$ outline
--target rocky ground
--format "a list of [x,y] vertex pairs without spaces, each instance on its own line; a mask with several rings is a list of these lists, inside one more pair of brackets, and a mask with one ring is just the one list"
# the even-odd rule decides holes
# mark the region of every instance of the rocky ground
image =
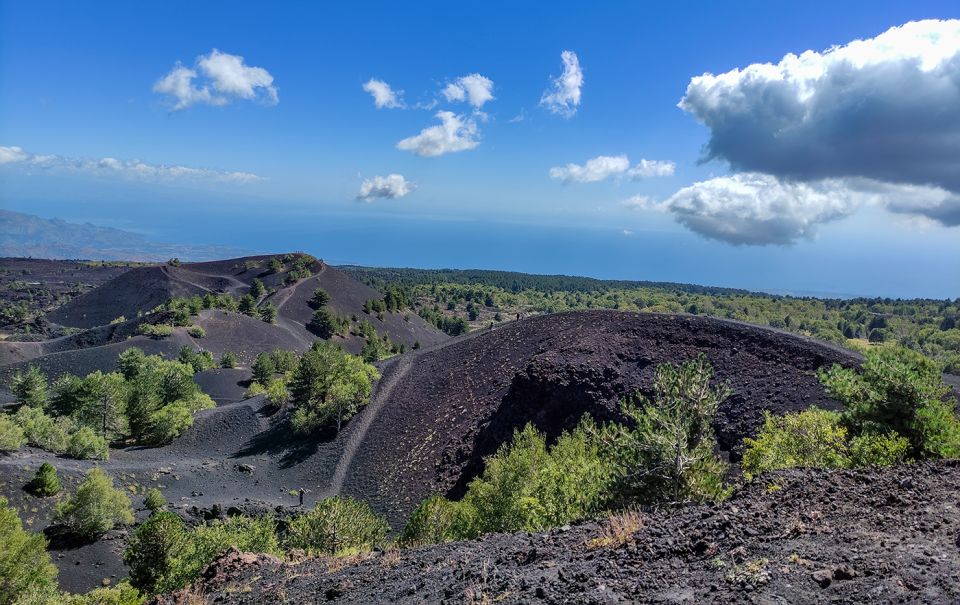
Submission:
[[720,505],[699,505],[641,514],[621,531],[611,530],[610,519],[562,528],[543,534],[498,534],[471,541],[408,550],[379,552],[350,560],[281,561],[272,557],[229,552],[213,563],[195,587],[153,600],[154,605],[309,603],[633,603],[960,603],[960,463],[955,461],[860,471],[787,471],[760,478]]

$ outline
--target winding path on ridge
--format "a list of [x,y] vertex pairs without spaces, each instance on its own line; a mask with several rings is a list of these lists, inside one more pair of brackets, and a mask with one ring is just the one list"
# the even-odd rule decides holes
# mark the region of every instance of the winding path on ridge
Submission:
[[[292,326],[298,326],[306,331],[306,326],[292,319],[283,316],[281,312],[284,306],[293,296],[299,287],[306,283],[309,279],[304,279],[299,281],[295,284],[278,292],[271,301],[269,296],[264,299],[266,301],[274,302],[277,310],[276,324],[284,329],[300,342],[307,350],[313,345],[313,339],[304,336],[304,333]],[[320,270],[311,277],[318,275],[326,269],[326,264]],[[282,298],[277,304],[276,300]]]
[[334,471],[330,484],[324,491],[321,497],[340,495],[356,454],[364,441],[368,431],[396,386],[407,373],[420,356],[446,347],[454,343],[460,343],[509,325],[509,322],[491,329],[480,329],[461,336],[444,341],[435,345],[397,356],[383,368],[380,381],[376,385],[370,401],[357,415],[356,419],[349,426],[350,433]]

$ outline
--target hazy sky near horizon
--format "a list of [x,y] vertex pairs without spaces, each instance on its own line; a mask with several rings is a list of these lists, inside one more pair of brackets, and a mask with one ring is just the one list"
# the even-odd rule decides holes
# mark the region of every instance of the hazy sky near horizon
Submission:
[[440,3],[215,3],[0,2],[0,206],[13,210],[121,227],[172,241],[229,245],[256,250],[306,249],[331,259],[380,265],[465,266],[684,281],[775,290],[960,297],[960,20],[956,2],[697,2],[549,4],[490,2],[475,6]]

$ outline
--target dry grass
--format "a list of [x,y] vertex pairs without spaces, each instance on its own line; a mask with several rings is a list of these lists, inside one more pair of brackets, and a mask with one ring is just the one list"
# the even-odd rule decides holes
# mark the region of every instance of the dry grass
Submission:
[[628,509],[620,512],[610,514],[605,527],[601,535],[588,541],[586,545],[588,549],[619,547],[629,542],[638,531],[644,527],[645,523],[644,517],[637,511]]

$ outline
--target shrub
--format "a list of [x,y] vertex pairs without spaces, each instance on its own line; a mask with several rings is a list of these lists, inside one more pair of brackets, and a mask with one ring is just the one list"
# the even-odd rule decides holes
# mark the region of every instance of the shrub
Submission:
[[298,363],[299,358],[295,352],[278,348],[270,353],[270,358],[273,364],[274,372],[284,374],[294,371]]
[[941,365],[915,352],[897,347],[881,347],[869,351],[860,371],[835,365],[829,371],[820,371],[820,378],[828,392],[844,404],[843,422],[855,437],[863,433],[886,434],[892,431],[906,438],[909,443],[908,455],[915,458],[951,458],[960,456],[960,419],[955,412],[956,400],[945,398],[950,389],[942,382]]
[[277,409],[281,408],[286,404],[289,399],[289,393],[287,388],[286,381],[282,378],[273,378],[267,386],[266,391],[266,398],[268,403],[273,407]]
[[411,514],[398,538],[398,545],[407,548],[464,539],[471,537],[471,528],[474,524],[469,506],[461,502],[450,501],[438,494],[423,501]]
[[849,454],[852,465],[857,467],[876,466],[889,466],[900,463],[905,459],[910,441],[892,431],[886,434],[878,434],[864,433],[852,439],[849,444]]
[[516,433],[509,445],[502,447],[496,455],[487,460],[483,474],[469,484],[463,503],[475,511],[471,531],[473,535],[495,531],[539,531],[586,517],[603,509],[609,498],[615,472],[600,440],[595,437],[596,429],[589,417],[585,417],[576,430],[562,434],[553,447],[547,449],[545,437],[531,425]]
[[307,325],[307,329],[320,338],[327,339],[331,338],[337,332],[337,326],[335,318],[331,312],[324,308],[320,308],[315,311],[311,319]]
[[264,295],[266,290],[263,282],[259,279],[255,278],[252,282],[250,289],[250,293],[254,298],[258,299]]
[[206,350],[196,351],[190,346],[185,345],[181,347],[178,356],[178,361],[191,367],[194,373],[203,371],[213,368],[215,364],[213,356],[211,352]]
[[700,501],[722,499],[730,492],[724,481],[728,465],[716,456],[712,424],[719,405],[730,393],[726,385],[710,386],[713,371],[704,354],[700,356],[679,366],[668,364],[658,366],[654,377],[652,402],[642,397],[621,402],[621,412],[632,421],[633,426],[614,424],[608,427],[603,436],[616,462],[618,476],[616,490],[619,496],[628,501]]
[[166,324],[155,324],[143,323],[138,326],[137,333],[155,339],[160,339],[171,336],[173,334],[174,330],[173,326]]
[[16,510],[8,505],[6,498],[0,496],[0,605],[28,605],[32,599],[23,598],[29,595],[38,602],[42,602],[48,597],[52,598],[56,591],[56,581],[57,569],[51,562],[46,549],[47,541],[43,535],[25,531]]
[[301,358],[291,380],[290,389],[295,408],[291,423],[296,432],[307,433],[335,424],[337,432],[341,429],[342,422],[348,419],[367,403],[372,389],[372,382],[380,378],[379,371],[359,358],[344,352],[338,346],[318,341]]
[[171,592],[187,585],[194,581],[216,556],[232,546],[244,551],[279,554],[275,520],[268,517],[255,519],[243,517],[236,517],[187,530],[182,520],[173,513],[161,512],[153,515],[135,531],[124,554],[124,562],[130,567],[130,577],[133,585],[148,592]]
[[168,443],[180,435],[193,424],[193,417],[189,408],[181,402],[175,402],[162,407],[151,415],[151,419],[149,432],[145,436],[145,441],[154,444],[163,444]]
[[182,519],[174,513],[166,512],[159,512],[152,515],[132,533],[123,556],[123,561],[129,568],[129,575],[132,585],[149,593],[154,593],[161,589],[160,584],[171,572],[176,554],[182,550],[188,538],[188,532]]
[[24,372],[18,372],[14,374],[12,381],[11,389],[16,398],[17,402],[23,405],[39,408],[45,407],[47,402],[47,380],[45,375],[36,367],[32,365]]
[[66,451],[66,455],[72,458],[84,460],[85,459],[93,459],[104,460],[108,459],[109,455],[108,444],[104,438],[94,433],[89,427],[84,426],[80,428],[70,436]]
[[143,500],[144,506],[149,510],[155,512],[164,508],[167,503],[161,491],[156,488],[150,488],[147,492]]
[[56,509],[55,519],[65,525],[78,536],[90,539],[95,538],[118,525],[128,525],[133,523],[134,519],[129,498],[123,491],[113,487],[113,481],[102,469],[94,468],[87,472],[85,480],[81,483],[74,496],[58,505]]
[[256,300],[250,294],[246,294],[240,298],[238,309],[239,312],[250,317],[254,317],[258,315]]
[[238,357],[236,353],[230,351],[226,351],[221,356],[219,364],[221,368],[230,369],[234,368],[238,365],[239,361]]
[[141,605],[145,599],[143,595],[125,580],[112,587],[97,588],[85,594],[71,595],[62,595],[63,601],[62,605]]
[[44,462],[39,468],[28,486],[28,490],[37,497],[49,497],[58,494],[62,488],[61,483],[54,466],[48,462]]
[[366,503],[347,497],[330,497],[317,502],[312,510],[296,517],[289,523],[286,540],[288,547],[303,549],[311,554],[341,555],[368,551],[385,543],[387,535],[390,529],[386,519],[374,513]]
[[18,450],[27,443],[23,431],[18,424],[5,414],[0,413],[0,452],[14,452]]
[[277,308],[271,303],[267,302],[262,305],[259,309],[259,316],[261,320],[267,323],[274,323],[276,319],[277,315]]
[[316,309],[323,307],[329,303],[331,299],[330,295],[322,288],[317,288],[314,292],[308,304],[313,308]]
[[129,429],[126,416],[128,392],[127,384],[122,374],[115,372],[105,374],[98,370],[82,378],[70,375],[61,376],[54,384],[54,395],[51,400],[50,411],[60,416],[67,416],[78,424],[90,427],[107,439],[119,438],[125,435]]
[[792,467],[826,468],[844,468],[852,465],[847,453],[847,430],[840,423],[840,414],[816,408],[811,408],[802,412],[777,416],[764,412],[764,425],[755,439],[746,438],[742,466],[745,476],[749,479],[764,472]]
[[256,381],[252,381],[244,394],[244,399],[248,399],[256,396],[265,394],[267,391],[266,387],[261,383]]
[[203,338],[207,335],[203,327],[196,325],[194,325],[188,328],[188,333],[191,337],[196,338]]
[[14,420],[21,428],[26,439],[29,444],[54,453],[61,453],[65,451],[68,445],[68,439],[67,430],[70,426],[65,426],[63,421],[58,421],[45,414],[38,408],[24,406],[20,408],[14,416]]
[[272,356],[264,351],[258,354],[252,367],[252,377],[255,382],[259,382],[263,385],[267,384],[276,372],[275,364]]

